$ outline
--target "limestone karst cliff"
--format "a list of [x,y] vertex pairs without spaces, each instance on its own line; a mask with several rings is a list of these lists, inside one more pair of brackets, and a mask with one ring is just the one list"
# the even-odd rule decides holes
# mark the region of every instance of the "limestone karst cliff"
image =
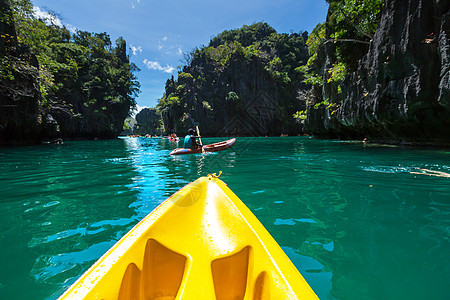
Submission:
[[[326,71],[333,63],[333,43],[324,44],[319,52],[323,81],[323,88],[315,88],[315,100],[310,102],[306,122],[306,130],[320,137],[361,138],[398,143],[435,144],[450,144],[450,29],[449,12],[450,2],[433,0],[412,0],[408,1],[386,0],[381,11],[380,21],[366,54],[358,61],[356,70],[347,75],[341,84],[339,94],[336,87],[327,80],[329,75]],[[314,109],[314,105],[326,98],[331,105]]]

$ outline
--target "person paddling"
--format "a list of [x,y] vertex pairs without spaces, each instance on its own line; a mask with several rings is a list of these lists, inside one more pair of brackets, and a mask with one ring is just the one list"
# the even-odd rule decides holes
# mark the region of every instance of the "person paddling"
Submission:
[[195,133],[195,132],[191,127],[188,131],[188,135],[185,136],[184,143],[184,148],[197,149],[198,147],[202,147],[204,146],[195,139],[200,138],[200,136],[196,136]]

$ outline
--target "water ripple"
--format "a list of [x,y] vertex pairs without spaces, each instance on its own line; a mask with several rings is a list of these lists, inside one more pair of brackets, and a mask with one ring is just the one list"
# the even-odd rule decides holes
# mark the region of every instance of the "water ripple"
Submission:
[[[239,138],[235,146],[229,150],[217,153],[172,157],[168,153],[178,146],[161,139],[127,138],[110,141],[69,142],[55,147],[21,147],[0,149],[0,234],[3,278],[0,274],[0,298],[8,299],[7,295],[14,295],[19,299],[27,299],[29,295],[40,295],[35,297],[54,299],[135,224],[169,196],[198,177],[223,171],[222,179],[254,213],[284,250],[321,299],[371,299],[388,298],[394,294],[406,299],[417,298],[445,299],[449,291],[444,279],[450,277],[450,270],[442,267],[448,259],[450,247],[450,179],[416,172],[450,173],[450,157],[446,151],[374,146],[365,147],[359,142],[324,141],[302,138]],[[204,138],[204,143],[216,143],[220,138]]]

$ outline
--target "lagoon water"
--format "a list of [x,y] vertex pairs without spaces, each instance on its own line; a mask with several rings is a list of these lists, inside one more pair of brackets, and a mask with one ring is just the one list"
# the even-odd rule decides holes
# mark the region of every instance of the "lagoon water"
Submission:
[[[106,141],[73,141],[62,145],[0,148],[0,299],[55,299],[124,234],[166,198],[189,182],[208,174],[223,171],[221,178],[255,214],[285,251],[321,299],[448,299],[450,272],[450,178],[435,176],[450,173],[450,150],[404,148],[362,144],[358,142],[327,141],[304,137],[280,138],[239,138],[233,148],[223,152],[172,157],[168,153],[178,145],[162,139],[128,138]],[[221,139],[205,139],[204,143],[213,143]]]

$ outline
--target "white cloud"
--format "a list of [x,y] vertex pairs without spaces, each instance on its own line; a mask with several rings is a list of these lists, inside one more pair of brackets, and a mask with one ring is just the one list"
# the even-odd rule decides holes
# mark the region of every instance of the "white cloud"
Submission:
[[135,46],[131,44],[130,46],[131,52],[132,50],[133,55],[137,55],[138,53],[142,53],[142,48],[141,46],[135,47]]
[[78,29],[70,24],[66,24],[67,31],[68,30],[73,34],[75,34],[77,30]]
[[49,13],[45,11],[41,11],[41,10],[39,7],[35,6],[33,8],[34,16],[39,19],[43,20],[47,25],[55,25],[59,27],[63,27],[63,25],[59,18],[56,16],[54,16]]
[[73,26],[70,24],[66,24],[64,25],[58,17],[51,14],[49,12],[43,11],[38,7],[34,5],[33,10],[34,16],[38,19],[43,20],[46,25],[53,25],[57,26],[61,28],[65,26],[67,30],[69,30],[72,34],[76,33],[77,28]]
[[136,105],[136,107],[132,112],[132,116],[135,117],[137,113],[138,113],[143,109],[148,108],[150,107],[144,106]]
[[134,10],[136,6],[136,5],[140,4],[141,1],[139,0],[131,0],[131,5]]
[[150,70],[155,70],[162,71],[166,73],[172,73],[175,69],[174,67],[167,65],[164,67],[161,66],[159,62],[151,61],[144,59],[143,64]]
[[169,37],[165,36],[158,41],[158,45],[157,47],[159,51],[163,50],[162,52],[167,55],[177,55],[179,56],[183,54],[182,47],[179,45],[170,45],[170,41],[168,44],[168,38]]
[[[165,48],[167,49],[164,53],[168,55],[178,55],[178,56],[183,54],[183,52],[181,46],[177,45],[178,46],[170,46]],[[161,50],[162,47],[158,49]]]
[[162,50],[165,46],[164,45],[168,38],[169,37],[165,36],[159,41],[158,42],[158,50]]

